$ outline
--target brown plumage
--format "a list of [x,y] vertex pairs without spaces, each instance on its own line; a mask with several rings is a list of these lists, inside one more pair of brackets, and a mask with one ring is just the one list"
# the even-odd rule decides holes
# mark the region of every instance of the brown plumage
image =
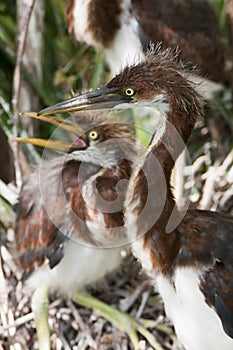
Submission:
[[[87,112],[79,115],[79,124],[86,133],[74,141],[74,146],[77,142],[77,151],[74,147],[71,153],[46,161],[25,180],[20,193],[16,211],[16,247],[20,264],[27,272],[36,269],[30,280],[33,288],[43,281],[52,289],[70,294],[74,290],[97,280],[120,265],[122,259],[120,250],[127,249],[124,245],[126,241],[125,232],[123,228],[123,215],[122,210],[126,183],[118,185],[120,180],[128,180],[130,176],[132,163],[135,156],[134,139],[131,126],[127,124],[106,122],[106,118],[100,116],[100,113],[91,114]],[[90,132],[92,137],[98,133],[98,137],[95,141],[90,139]],[[82,149],[79,149],[81,139]],[[109,249],[96,249],[103,247]],[[91,257],[91,263],[87,262]]]
[[162,42],[164,48],[170,47],[174,48],[178,46],[180,50],[180,58],[185,62],[190,62],[198,67],[206,77],[216,80],[223,80],[224,57],[223,53],[224,49],[220,29],[217,18],[210,4],[205,0],[171,0],[167,1],[159,0],[149,0],[145,1],[139,0],[118,0],[114,1],[96,0],[82,1],[84,0],[69,0],[67,10],[67,16],[69,32],[74,34],[77,40],[86,42],[99,50],[103,51],[113,73],[117,72],[128,63],[129,64],[134,62],[136,57],[141,52],[147,50],[149,43],[155,43]]
[[160,0],[150,1],[132,0],[133,12],[139,24],[139,31],[144,49],[147,49],[149,41],[158,42],[162,42],[165,48],[172,47],[180,47],[180,58],[186,62],[190,62],[198,67],[202,73],[207,74],[209,78],[217,80],[223,79],[223,44],[219,24],[216,16],[208,1],[186,0],[174,0],[167,2]]
[[160,122],[147,149],[140,158],[132,174],[128,188],[125,206],[125,219],[128,236],[132,243],[132,251],[158,288],[164,301],[167,314],[172,320],[179,338],[187,350],[212,350],[219,349],[230,350],[233,346],[233,233],[233,220],[231,216],[209,211],[191,210],[180,212],[173,197],[170,181],[171,174],[175,161],[186,145],[198,116],[202,114],[203,101],[195,89],[195,85],[186,78],[186,72],[170,50],[161,51],[158,47],[152,49],[140,63],[126,68],[105,86],[96,90],[60,103],[41,111],[40,115],[60,112],[85,109],[133,107],[147,106],[160,112]]

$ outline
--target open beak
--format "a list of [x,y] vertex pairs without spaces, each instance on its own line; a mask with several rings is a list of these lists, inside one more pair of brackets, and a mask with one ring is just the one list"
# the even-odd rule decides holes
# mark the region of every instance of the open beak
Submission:
[[124,104],[129,103],[133,98],[126,96],[119,92],[119,89],[115,88],[111,88],[106,85],[106,86],[69,99],[42,110],[38,114],[38,116],[44,116],[58,113],[73,112],[81,110],[86,110],[107,109],[113,109],[118,106]]
[[20,114],[40,120],[45,121],[53,125],[63,129],[77,136],[76,140],[72,143],[67,143],[57,140],[50,140],[38,138],[22,138],[20,137],[16,138],[12,138],[11,141],[13,141],[31,144],[38,146],[55,150],[65,152],[72,152],[72,150],[86,149],[87,145],[83,139],[78,136],[84,135],[84,130],[78,125],[68,120],[63,120],[62,118],[52,117],[54,118],[49,118],[45,116],[39,116],[34,112],[24,112]]
[[24,138],[19,137],[17,138],[12,138],[11,141],[16,141],[16,142],[32,144],[33,145],[51,149],[58,151],[64,152],[66,153],[74,151],[72,150],[82,149],[86,148],[86,145],[84,141],[82,139],[83,143],[83,147],[78,147],[73,143],[66,143],[61,141],[55,140],[49,140],[38,138]]
[[44,115],[38,115],[37,113],[33,112],[22,112],[21,115],[25,116],[39,120],[44,121],[48,123],[63,129],[78,136],[84,134],[84,130],[77,124],[76,124],[71,121],[62,119],[62,118],[57,117],[49,118]]

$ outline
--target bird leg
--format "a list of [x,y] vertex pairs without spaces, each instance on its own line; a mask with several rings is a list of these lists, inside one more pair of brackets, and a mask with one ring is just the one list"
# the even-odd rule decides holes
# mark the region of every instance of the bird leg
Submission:
[[137,334],[137,332],[144,336],[145,338],[155,350],[163,350],[163,349],[156,339],[139,321],[134,319],[133,317],[128,314],[116,309],[112,306],[108,305],[94,297],[85,292],[81,292],[79,291],[72,296],[72,300],[77,303],[87,308],[91,308],[97,311],[99,315],[103,317],[120,329],[128,334],[129,337],[135,350],[138,349],[139,344],[139,340]]
[[46,285],[39,285],[41,286],[37,287],[32,297],[32,310],[34,314],[39,345],[39,349],[42,350],[50,350],[50,333],[48,321],[48,289]]

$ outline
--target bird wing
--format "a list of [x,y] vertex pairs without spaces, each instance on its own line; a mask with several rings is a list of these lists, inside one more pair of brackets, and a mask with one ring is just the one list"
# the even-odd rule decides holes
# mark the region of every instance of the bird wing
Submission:
[[186,62],[190,62],[198,67],[203,73],[207,73],[212,79],[221,80],[223,73],[223,47],[219,25],[217,18],[213,10],[206,0],[201,1],[191,0],[181,1],[175,0],[169,1],[169,5],[164,0],[150,0],[146,1],[138,0],[132,0],[132,12],[138,23],[138,30],[143,48],[146,50],[150,42],[162,42],[164,47],[179,47],[181,51],[180,58]]
[[193,262],[200,265],[202,272],[200,278],[200,289],[204,295],[207,304],[214,309],[220,318],[225,331],[229,336],[233,338],[233,217],[223,214],[214,212],[194,210],[187,213],[182,223],[179,228],[183,241],[181,247],[178,260],[178,264],[184,266]]
[[227,335],[233,338],[233,274],[233,269],[232,265],[227,265],[226,261],[219,261],[217,260],[213,266],[201,276],[201,281],[200,288],[204,295],[205,299],[209,306],[213,307],[217,313],[220,318],[222,322],[223,327]]
[[68,167],[63,175],[63,165],[60,159],[54,159],[44,166],[32,173],[23,185],[16,208],[16,224],[15,229],[16,247],[19,261],[24,270],[32,270],[36,267],[42,265],[47,259],[51,268],[57,265],[64,255],[63,248],[66,237],[70,235],[68,222],[67,207],[69,200],[69,195],[71,188],[74,184],[69,182],[70,171],[73,171],[73,167]]

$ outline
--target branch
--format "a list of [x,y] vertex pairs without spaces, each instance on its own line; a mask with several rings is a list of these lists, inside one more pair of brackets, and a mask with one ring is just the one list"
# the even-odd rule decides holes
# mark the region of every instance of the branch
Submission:
[[[28,28],[29,23],[35,0],[30,0],[25,3],[25,13],[22,28],[22,30],[18,31],[17,44],[17,54],[16,65],[14,70],[13,81],[12,103],[13,113],[13,136],[18,138],[19,124],[18,116],[19,114],[19,106],[18,108],[19,100],[19,96],[21,81],[21,71],[22,59],[24,51]],[[19,145],[16,141],[12,145],[12,150],[13,150],[15,170],[16,180],[16,184],[17,188],[20,188],[22,183],[22,175],[19,158]]]

